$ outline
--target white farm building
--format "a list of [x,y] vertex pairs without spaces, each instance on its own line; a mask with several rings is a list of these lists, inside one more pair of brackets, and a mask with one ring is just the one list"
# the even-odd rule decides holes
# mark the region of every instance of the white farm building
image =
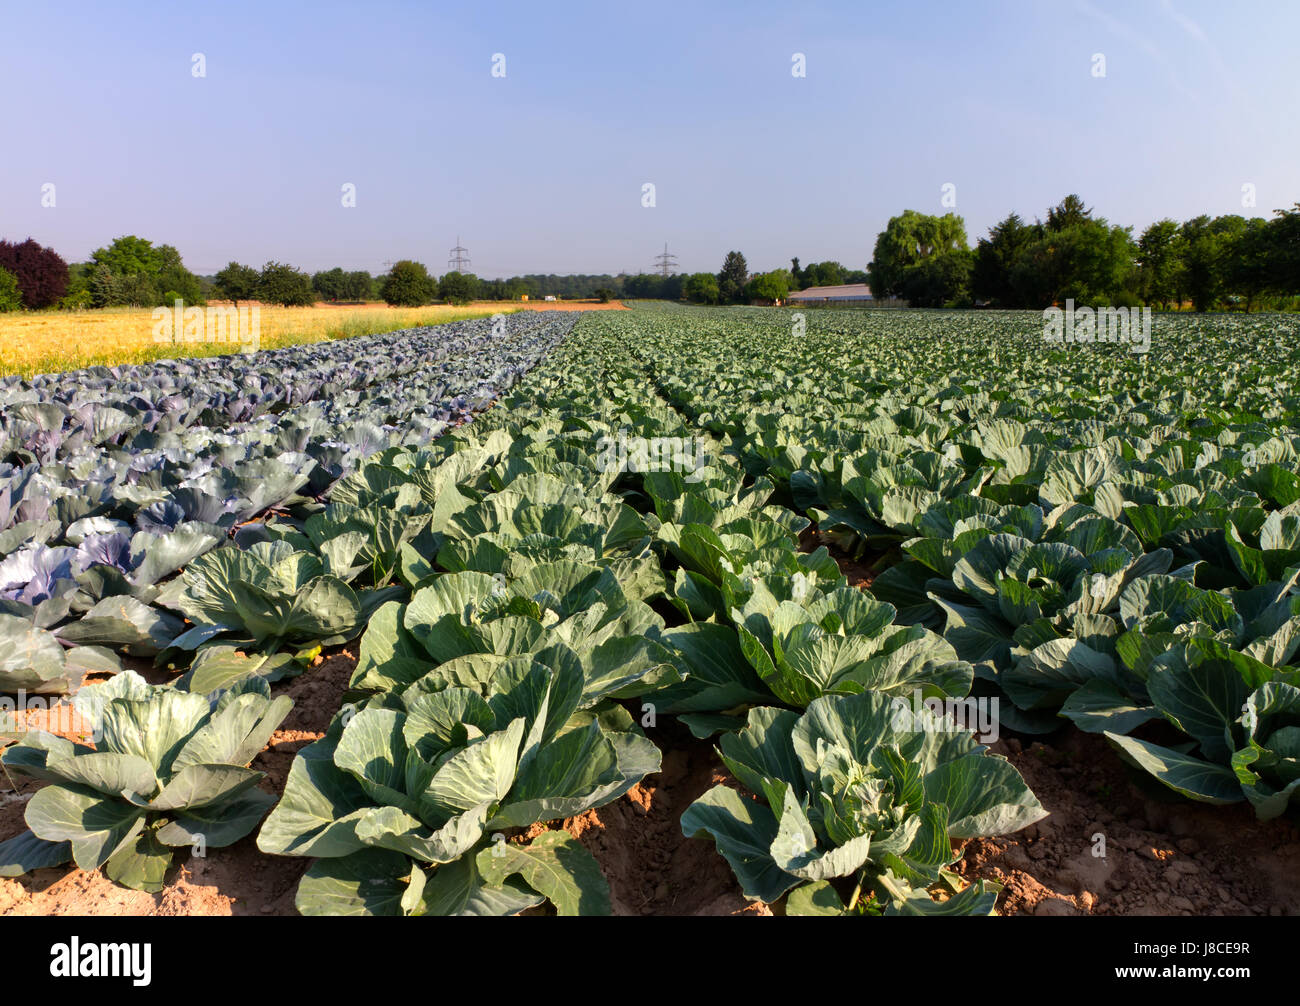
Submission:
[[788,304],[835,303],[869,303],[873,300],[870,288],[867,284],[848,284],[834,286],[812,287],[789,295]]

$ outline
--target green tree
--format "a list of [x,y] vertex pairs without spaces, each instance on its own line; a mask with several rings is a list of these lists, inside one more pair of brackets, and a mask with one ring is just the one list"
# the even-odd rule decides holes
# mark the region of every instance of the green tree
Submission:
[[132,235],[127,235],[115,239],[109,246],[93,251],[89,265],[95,270],[104,267],[117,278],[121,302],[138,306],[151,306],[178,298],[192,304],[203,304],[205,300],[203,282],[184,266],[180,252],[173,246],[164,244],[156,247],[148,240]]
[[1019,302],[1011,281],[1012,271],[1018,258],[1042,231],[1041,225],[1026,225],[1018,214],[1012,213],[990,229],[988,237],[979,239],[975,250],[970,277],[970,292],[974,298],[990,302],[999,307],[1016,307],[1029,306]]
[[201,305],[206,303],[202,285],[198,277],[184,266],[180,253],[174,246],[162,245],[157,248],[158,270],[153,276],[155,286],[164,291],[164,303],[171,304],[178,298],[191,305]]
[[271,261],[265,264],[259,276],[258,289],[258,299],[265,303],[287,306],[309,306],[315,303],[316,298],[311,286],[311,280],[308,274],[288,264]]
[[113,274],[107,266],[101,264],[95,266],[91,276],[90,285],[93,306],[99,308],[117,306],[124,303],[119,278]]
[[873,295],[877,297],[902,296],[903,283],[906,270],[933,255],[967,250],[964,220],[951,212],[942,216],[925,215],[913,210],[905,210],[902,215],[890,219],[885,230],[877,236],[872,262],[867,266]]
[[1183,267],[1180,228],[1176,221],[1164,219],[1149,225],[1139,239],[1137,247],[1137,258],[1139,270],[1139,288],[1143,299],[1148,302],[1167,306],[1175,296],[1178,286],[1178,273]]
[[322,300],[336,302],[342,298],[342,289],[344,282],[344,272],[339,266],[330,270],[318,272],[313,275],[311,281],[312,289]]
[[694,273],[685,277],[682,286],[682,292],[685,299],[693,303],[706,304],[718,304],[720,294],[717,277],[709,273]]
[[254,300],[258,296],[260,277],[257,269],[232,261],[215,275],[216,290],[226,299],[230,300],[237,308],[240,301]]
[[803,276],[806,287],[835,286],[844,284],[846,280],[846,270],[840,263],[832,261],[817,263],[811,263],[804,269]]
[[662,299],[664,286],[662,277],[655,274],[640,273],[626,278],[624,285],[624,292],[628,297],[638,299]]
[[1181,232],[1183,247],[1183,262],[1186,288],[1196,311],[1206,312],[1218,297],[1217,262],[1220,250],[1217,236],[1210,231],[1211,218],[1204,214],[1182,223]]
[[800,261],[798,257],[791,258],[791,275],[793,284],[792,288],[797,290],[804,289],[807,285],[804,279],[804,276],[800,266]]
[[1104,220],[1090,221],[1079,227],[1061,232],[1061,246],[1064,250],[1063,266],[1066,276],[1062,288],[1062,296],[1074,296],[1077,302],[1107,303],[1122,300],[1124,291],[1132,289],[1135,272],[1135,250],[1129,229],[1110,225]]
[[91,254],[91,262],[108,268],[115,276],[122,277],[142,274],[156,277],[163,264],[161,250],[153,247],[152,242],[133,235],[127,235],[115,239],[109,246],[97,249]]
[[437,296],[437,283],[423,264],[410,260],[400,260],[392,266],[389,273],[382,279],[381,296],[390,306],[419,306],[431,303]]
[[1092,210],[1086,207],[1082,198],[1075,194],[1069,194],[1060,204],[1048,210],[1047,229],[1053,231],[1062,231],[1079,226],[1092,219]]
[[372,287],[372,278],[369,273],[364,271],[346,272],[340,266],[329,270],[315,273],[312,277],[312,290],[323,300],[332,302],[347,301],[363,301],[370,298]]
[[524,296],[535,297],[535,286],[531,281],[516,277],[504,281],[504,300],[519,300]]
[[720,300],[725,303],[733,303],[742,299],[745,285],[748,281],[748,266],[742,253],[732,250],[726,255],[722,269],[717,276]]
[[371,299],[373,288],[373,277],[366,271],[351,271],[344,273],[340,286],[340,294],[342,300],[359,302]]
[[56,306],[61,310],[87,309],[94,306],[91,284],[94,266],[90,263],[76,263],[68,266],[68,285],[64,296],[59,299]]
[[787,270],[779,269],[755,276],[745,287],[745,299],[749,301],[769,301],[775,303],[783,301],[788,297],[791,274]]
[[467,304],[475,299],[478,289],[478,278],[473,274],[467,274],[456,271],[451,271],[442,277],[438,285],[438,291],[441,298],[449,304]]
[[10,312],[19,310],[22,306],[22,296],[18,281],[14,274],[0,267],[0,312]]
[[162,294],[152,276],[141,273],[136,273],[117,278],[120,303],[134,307],[151,307],[162,303]]
[[1197,312],[1208,311],[1230,292],[1227,288],[1227,281],[1230,274],[1230,253],[1236,242],[1246,230],[1246,220],[1238,215],[1221,216],[1212,219],[1204,214],[1184,223],[1182,229],[1187,291]]
[[1280,296],[1289,297],[1300,295],[1300,202],[1291,209],[1280,209],[1275,211],[1275,216],[1268,224],[1268,256],[1267,283],[1269,289]]
[[1065,202],[1048,213],[1057,225],[1036,228],[1036,236],[1017,255],[1010,269],[1011,295],[1018,306],[1040,308],[1072,299],[1078,304],[1122,303],[1133,300],[1136,277],[1134,262],[1136,251],[1128,229],[1111,225],[1103,218],[1095,218],[1068,197]]
[[912,307],[933,308],[959,305],[968,301],[970,277],[974,259],[973,253],[967,249],[945,251],[928,256],[905,270],[900,293]]
[[1248,314],[1270,285],[1270,272],[1273,249],[1268,221],[1261,218],[1250,218],[1241,233],[1234,238],[1228,250],[1224,273],[1225,286],[1234,293],[1244,298],[1244,309]]

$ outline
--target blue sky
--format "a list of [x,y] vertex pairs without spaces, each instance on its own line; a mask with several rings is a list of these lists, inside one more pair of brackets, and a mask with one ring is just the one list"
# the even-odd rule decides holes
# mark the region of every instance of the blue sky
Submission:
[[[231,260],[382,271],[384,261],[415,257],[441,274],[458,233],[477,273],[647,271],[666,240],[685,271],[717,270],[727,249],[743,250],[753,271],[826,258],[864,268],[879,230],[903,208],[942,213],[942,186],[952,183],[971,243],[1012,209],[1030,220],[1073,191],[1111,221],[1141,228],[1158,218],[1239,212],[1262,215],[1300,200],[1300,4],[1155,0],[973,4],[915,2],[403,3],[4,3],[0,4],[0,93],[6,94],[0,162],[0,236],[48,243],[73,262],[125,232],[176,245],[192,270],[209,274]],[[790,74],[795,52],[806,54],[806,78]],[[356,185],[356,207],[341,206],[343,183]],[[1241,208],[1245,183],[1255,185],[1257,208]],[[493,53],[505,54],[505,78],[491,76]],[[43,184],[55,183],[55,207],[41,207]],[[641,206],[645,182],[656,185],[656,206]],[[192,76],[192,54],[206,58],[206,77]],[[1106,75],[1093,76],[1093,53],[1104,53]]]

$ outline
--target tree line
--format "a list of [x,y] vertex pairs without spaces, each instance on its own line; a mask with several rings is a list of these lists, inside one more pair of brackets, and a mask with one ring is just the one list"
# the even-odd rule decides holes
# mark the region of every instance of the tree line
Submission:
[[986,305],[1008,308],[1042,308],[1071,299],[1077,303],[1120,306],[1157,305],[1168,308],[1190,304],[1197,312],[1218,309],[1294,309],[1300,296],[1300,204],[1289,210],[1277,210],[1271,218],[1201,215],[1181,223],[1167,218],[1153,223],[1134,240],[1132,228],[1113,225],[1072,194],[1031,224],[1013,212],[994,226],[972,249],[968,246],[963,218],[954,214],[934,216],[907,210],[892,219],[878,236],[867,274],[875,297],[898,296],[919,307]]
[[93,252],[89,261],[70,265],[51,248],[42,246],[30,238],[18,243],[0,240],[0,310],[63,308],[70,309],[124,305],[155,306],[178,299],[202,303],[205,283],[185,267],[177,248],[167,245],[154,246],[150,241],[127,235]]
[[1073,193],[1030,224],[1012,212],[970,248],[963,219],[955,214],[927,215],[910,209],[890,219],[865,270],[852,270],[835,261],[815,262],[751,275],[740,251],[728,252],[718,273],[534,275],[489,280],[453,270],[437,278],[420,262],[402,259],[381,276],[335,268],[310,274],[285,263],[270,261],[259,269],[233,261],[212,277],[198,276],[185,267],[177,248],[128,234],[93,252],[87,262],[69,265],[56,252],[30,239],[20,242],[0,241],[0,310],[171,305],[176,299],[201,306],[211,297],[285,305],[380,300],[400,306],[556,296],[566,299],[648,298],[708,304],[780,303],[794,290],[868,282],[876,298],[897,297],[919,307],[983,305],[1039,309],[1071,299],[1080,304],[1191,306],[1199,312],[1219,308],[1292,310],[1300,306],[1300,203],[1269,218],[1202,215],[1180,223],[1166,218],[1149,225],[1135,240],[1131,228],[1110,224]]
[[[718,274],[703,272],[666,276],[643,273],[623,279],[623,295],[630,298],[659,299],[710,305],[719,304],[779,303],[786,299],[790,291],[801,289],[808,285],[828,285],[820,280],[820,266],[810,265],[807,270],[800,270],[797,258],[792,260],[793,270],[781,269],[750,275],[745,257],[739,250],[728,251]],[[823,263],[828,275],[834,275],[838,282],[845,282],[846,271],[837,263]]]
[[22,242],[0,241],[0,311],[170,306],[177,298],[191,305],[203,305],[215,297],[237,303],[251,301],[288,306],[310,305],[319,301],[350,303],[383,300],[392,305],[415,306],[436,302],[463,303],[473,300],[507,301],[551,295],[566,299],[612,299],[623,295],[624,277],[607,274],[531,274],[503,279],[485,279],[455,270],[436,278],[421,264],[407,259],[394,264],[388,273],[377,276],[363,270],[348,271],[339,267],[310,274],[287,263],[271,261],[259,268],[232,261],[213,276],[197,275],[185,267],[177,248],[127,234],[94,251],[87,262],[69,264],[55,251],[29,238]]
[[381,300],[393,306],[418,306],[440,302],[463,305],[472,301],[509,301],[553,295],[563,299],[612,299],[624,295],[624,277],[605,274],[557,275],[553,274],[533,274],[502,279],[488,279],[454,270],[437,277],[418,261],[406,259],[393,263],[388,272],[377,277],[363,271],[349,272],[338,267],[309,276],[302,272],[292,281],[280,272],[272,290],[253,268],[232,262],[214,277],[215,289],[229,300],[254,299],[283,304],[309,303],[308,290],[319,300],[334,302]]
[[554,296],[564,299],[599,299],[636,298],[682,300],[702,304],[769,303],[783,301],[791,291],[808,287],[866,282],[867,273],[829,261],[802,266],[796,257],[790,267],[750,276],[743,253],[729,252],[719,272],[663,276],[656,274],[529,274],[502,279],[486,279],[453,270],[437,278],[421,262],[400,260],[381,276],[335,268],[310,274],[285,263],[272,261],[259,268],[232,261],[212,277],[197,275],[186,269],[177,249],[128,234],[93,252],[88,262],[68,265],[53,251],[29,239],[21,244],[0,241],[0,310],[57,308],[148,307],[172,304],[177,298],[196,306],[218,297],[237,303],[252,301],[288,306],[308,305],[320,301],[342,303],[381,300],[396,306],[417,306],[438,302],[503,301]]

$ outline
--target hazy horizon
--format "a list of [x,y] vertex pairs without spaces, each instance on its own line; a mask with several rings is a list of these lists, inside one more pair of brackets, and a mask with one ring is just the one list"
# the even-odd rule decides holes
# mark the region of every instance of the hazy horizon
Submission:
[[[478,275],[650,272],[666,241],[682,272],[717,271],[728,249],[742,250],[754,271],[831,258],[861,270],[888,219],[906,209],[963,215],[971,245],[1009,211],[1032,221],[1072,191],[1112,222],[1141,229],[1158,218],[1233,213],[1261,217],[1300,201],[1300,152],[1294,55],[1300,6],[1261,3],[1226,7],[1187,2],[1037,4],[1024,0],[989,10],[949,10],[937,3],[889,4],[876,13],[857,4],[675,3],[618,10],[587,2],[542,8],[522,4],[224,5],[218,12],[144,3],[121,11],[87,3],[6,6],[0,60],[10,102],[0,180],[0,238],[39,240],[73,263],[125,233],[177,246],[191,271],[210,275],[232,259],[254,265],[280,259],[312,272],[336,266],[382,273],[386,261],[414,257],[441,275],[458,234]],[[795,53],[805,54],[806,78],[791,76]],[[343,184],[356,186],[356,207],[342,206]],[[655,184],[656,206],[642,206],[643,184]],[[1241,205],[1245,184],[1255,186],[1256,206]],[[56,205],[42,206],[43,186],[53,183]],[[1094,76],[1094,53],[1105,54],[1105,77]],[[948,183],[956,187],[956,207],[940,201]],[[497,53],[505,56],[505,77],[491,73]],[[193,76],[195,53],[204,57],[206,76]]]

